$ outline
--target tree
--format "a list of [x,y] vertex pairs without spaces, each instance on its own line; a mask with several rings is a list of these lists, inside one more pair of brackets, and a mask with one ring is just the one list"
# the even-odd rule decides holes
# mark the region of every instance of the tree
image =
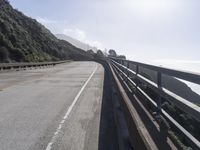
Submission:
[[116,56],[120,59],[124,59],[125,61],[126,57],[125,55],[118,55],[120,56]]
[[94,55],[94,51],[91,49],[86,51],[88,52],[87,53],[91,55]]
[[102,51],[101,50],[97,50],[97,53],[95,53],[99,56],[104,57],[104,55]]
[[116,51],[112,49],[109,50],[109,55],[113,57],[116,57],[117,55]]

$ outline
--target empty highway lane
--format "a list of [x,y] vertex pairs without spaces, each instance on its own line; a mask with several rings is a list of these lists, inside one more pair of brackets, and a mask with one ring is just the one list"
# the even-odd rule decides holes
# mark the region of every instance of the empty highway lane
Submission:
[[21,71],[13,71],[0,73],[0,149],[3,150],[81,150],[88,149],[93,150],[98,149],[99,131],[103,89],[104,73],[104,69],[101,65],[94,62],[71,62],[69,63],[61,64],[54,67],[36,69]]

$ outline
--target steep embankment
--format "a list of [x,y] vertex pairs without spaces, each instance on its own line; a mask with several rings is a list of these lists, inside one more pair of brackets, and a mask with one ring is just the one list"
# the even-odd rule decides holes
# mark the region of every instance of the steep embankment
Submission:
[[66,59],[86,60],[91,58],[86,52],[82,50],[77,48],[69,43],[65,41],[58,40],[51,32],[42,25],[36,21],[36,20],[26,16],[22,13],[17,10],[13,9],[11,5],[5,0],[0,0],[0,62],[15,62],[30,61],[34,62],[41,61],[50,61]]

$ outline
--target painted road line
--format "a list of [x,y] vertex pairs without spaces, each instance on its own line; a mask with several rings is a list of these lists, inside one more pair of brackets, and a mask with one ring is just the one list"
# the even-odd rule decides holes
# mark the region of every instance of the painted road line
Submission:
[[51,150],[53,144],[55,143],[58,136],[63,126],[63,125],[68,117],[69,117],[70,113],[78,100],[83,91],[86,87],[89,82],[95,73],[97,69],[97,64],[94,70],[87,80],[84,84],[79,92],[76,96],[72,103],[65,114],[65,115],[59,124],[56,130],[56,131],[51,139],[51,140],[48,144],[46,148],[46,150]]

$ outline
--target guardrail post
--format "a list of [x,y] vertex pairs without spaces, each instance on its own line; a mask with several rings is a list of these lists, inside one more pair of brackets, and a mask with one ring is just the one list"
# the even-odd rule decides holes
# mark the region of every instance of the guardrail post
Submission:
[[[127,70],[126,74],[127,76],[127,82],[130,75],[129,71]],[[128,61],[127,62],[127,69],[129,69],[130,65]]]
[[136,82],[135,81],[136,85],[136,91],[139,83],[138,80],[138,77],[137,77],[139,73],[139,67],[140,66],[136,65],[136,72],[135,76]]
[[[121,68],[122,72],[121,74],[124,81],[125,77],[124,74],[122,74],[125,73],[125,69],[122,67]],[[126,66],[124,64],[124,60],[122,60],[120,61],[122,66],[124,66]]]
[[162,96],[161,98],[162,84],[162,76],[161,72],[157,72],[157,84],[159,92],[158,98],[157,101],[157,110],[158,108],[157,113],[160,114],[161,110],[161,100]]

